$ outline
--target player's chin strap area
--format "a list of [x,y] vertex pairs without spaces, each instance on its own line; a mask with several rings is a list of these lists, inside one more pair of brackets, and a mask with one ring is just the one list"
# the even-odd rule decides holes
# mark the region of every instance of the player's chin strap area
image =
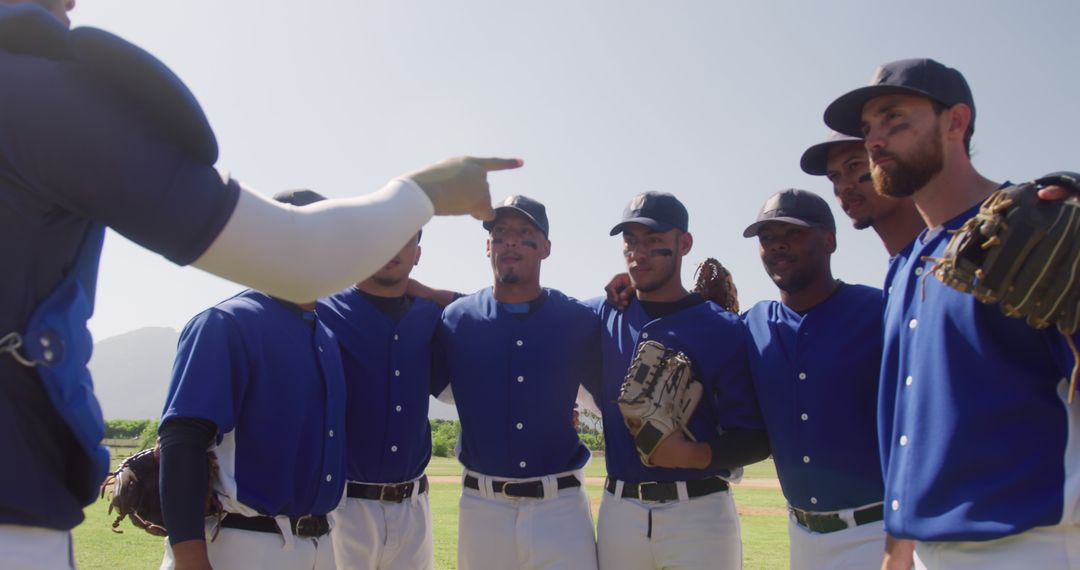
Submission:
[[0,354],[6,353],[10,353],[13,358],[20,364],[27,367],[33,367],[37,365],[36,361],[28,359],[22,355],[19,351],[23,344],[22,336],[16,332],[12,332],[0,338]]

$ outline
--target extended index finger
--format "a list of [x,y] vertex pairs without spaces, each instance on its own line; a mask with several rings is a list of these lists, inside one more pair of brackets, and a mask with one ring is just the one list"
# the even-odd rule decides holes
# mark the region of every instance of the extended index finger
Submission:
[[525,162],[519,158],[475,158],[474,156],[471,160],[487,171],[496,171],[520,168]]

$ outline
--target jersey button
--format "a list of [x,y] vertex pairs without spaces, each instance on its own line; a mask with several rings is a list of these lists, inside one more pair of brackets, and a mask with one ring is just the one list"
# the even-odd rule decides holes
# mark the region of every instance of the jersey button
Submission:
[[899,509],[900,505],[898,500],[892,500],[891,504],[891,508],[893,511],[897,511]]
[[519,464],[519,465],[521,468],[525,468],[527,464],[525,461],[521,461]]
[[914,271],[914,273],[917,277],[918,276],[922,275],[923,271],[923,268],[921,267],[916,267]]
[[911,376],[907,376],[905,380],[905,385],[907,386],[911,386],[913,381],[913,377]]
[[395,408],[395,409],[397,412],[401,412],[402,411],[402,407],[401,405],[397,405]]
[[809,463],[810,461],[810,457],[808,456],[803,456],[803,458],[802,458],[804,463]]
[[805,380],[807,376],[805,372],[801,372],[798,374],[798,378],[801,380]]
[[815,504],[816,505],[818,501],[816,497],[811,497],[810,500],[811,504]]
[[905,435],[901,435],[899,439],[899,445],[902,446],[906,446],[908,442],[908,437]]
[[525,379],[524,376],[520,376],[520,374],[517,378],[517,382],[519,383],[523,383]]
[[910,329],[914,329],[916,328],[918,323],[916,319],[911,319],[908,324],[908,325]]
[[332,429],[328,431],[328,436],[332,438],[334,437],[334,429],[333,431]]
[[394,374],[398,378],[401,374],[400,370],[396,370],[395,369]]
[[395,341],[399,340],[399,338],[398,334],[395,334],[393,337],[393,338]]
[[802,421],[807,421],[808,419],[808,414],[804,413],[800,416]]
[[643,339],[647,339],[649,338],[649,334],[647,332],[643,332],[641,335],[641,336]]
[[318,346],[318,350],[321,354],[324,350],[322,346]]
[[398,447],[396,445],[392,445],[391,447],[391,451],[396,453],[398,451]]
[[518,430],[522,430],[523,428],[524,427],[522,422],[518,422],[516,425],[516,429]]
[[327,482],[331,482],[332,480],[332,476],[331,474],[327,474],[326,476],[326,480]]
[[524,344],[522,340],[517,340],[516,343],[517,346],[520,347]]

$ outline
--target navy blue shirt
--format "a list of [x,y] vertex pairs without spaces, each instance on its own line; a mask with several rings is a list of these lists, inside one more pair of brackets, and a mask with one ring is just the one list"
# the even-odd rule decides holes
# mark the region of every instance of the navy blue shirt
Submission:
[[345,386],[339,348],[331,331],[319,321],[306,322],[293,308],[262,293],[247,290],[192,318],[181,335],[162,421],[178,416],[211,420],[218,428],[216,452],[220,471],[215,487],[227,510],[243,514],[284,515],[326,514],[341,502],[345,481]]
[[736,315],[711,302],[702,302],[658,319],[651,319],[637,299],[632,299],[624,312],[604,303],[602,298],[588,302],[601,319],[602,378],[600,383],[588,386],[603,415],[607,472],[610,477],[627,481],[678,481],[693,480],[715,475],[731,478],[737,476],[727,470],[674,469],[644,466],[616,403],[627,371],[641,340],[659,341],[667,348],[683,352],[691,360],[695,377],[704,384],[704,395],[688,426],[697,441],[708,441],[716,438],[721,429],[765,429],[751,379],[748,360],[749,340],[745,326]]
[[449,379],[461,422],[461,448],[459,459],[467,469],[492,476],[512,478],[534,477],[574,470],[584,466],[590,455],[572,426],[572,413],[579,386],[592,382],[599,370],[598,321],[587,306],[553,289],[542,290],[546,299],[524,317],[512,313],[494,299],[491,287],[457,300],[445,309],[437,337],[445,367],[443,384]]
[[431,455],[431,442],[428,412],[432,378],[432,342],[442,309],[426,299],[410,299],[409,308],[399,321],[394,321],[353,287],[320,301],[318,312],[340,342],[347,387],[347,476],[349,480],[373,483],[390,483],[411,480],[423,474]]
[[960,293],[928,275],[934,262],[926,258],[940,258],[953,230],[978,212],[976,206],[946,223],[943,230],[922,232],[911,250],[897,257],[885,313],[885,331],[880,396],[879,432],[885,476],[885,527],[891,535],[927,541],[996,539],[1040,526],[1078,520],[1080,488],[1075,479],[1080,463],[1080,449],[1068,439],[1076,437],[1078,406],[1064,404],[1073,360],[1065,338],[1054,329],[1034,330],[1022,320],[1003,316],[999,306],[981,304],[971,294]]
[[[57,61],[0,50],[0,217],[0,259],[4,259],[4,278],[0,280],[0,335],[22,331],[32,310],[57,286],[72,265],[83,237],[92,222],[104,223],[131,240],[182,265],[197,259],[220,232],[236,204],[239,188],[208,165],[196,163],[145,125],[133,108],[112,99],[75,61]],[[34,371],[18,364],[8,355],[0,353],[0,454],[13,469],[0,470],[0,524],[17,524],[69,530],[83,520],[82,508],[70,489],[66,474],[76,483],[87,467],[67,428],[51,406]]]
[[882,502],[883,488],[876,428],[877,395],[881,361],[883,300],[881,290],[860,285],[842,284],[829,298],[801,315],[778,301],[761,301],[743,315],[751,335],[751,367],[755,386],[768,431],[773,457],[785,497],[792,506],[808,511],[836,511]]

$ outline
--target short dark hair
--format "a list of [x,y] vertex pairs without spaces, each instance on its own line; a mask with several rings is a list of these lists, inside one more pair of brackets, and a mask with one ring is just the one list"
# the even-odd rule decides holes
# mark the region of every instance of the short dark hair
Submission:
[[[973,135],[974,127],[973,119],[965,132],[964,141],[964,146],[966,154],[970,159],[970,149],[971,139]],[[932,108],[937,116],[940,116],[942,113],[951,108],[936,100],[931,99]]]

